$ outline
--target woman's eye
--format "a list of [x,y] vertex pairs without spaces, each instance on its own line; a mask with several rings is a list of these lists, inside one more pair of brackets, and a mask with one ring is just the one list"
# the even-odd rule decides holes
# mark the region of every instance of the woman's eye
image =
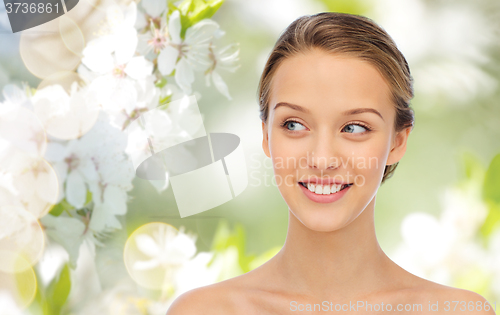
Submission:
[[343,130],[344,131],[348,133],[362,133],[367,131],[367,128],[364,127],[360,125],[354,124],[349,124],[344,127]]
[[285,123],[285,126],[288,130],[293,131],[305,130],[307,128],[301,124],[297,122],[293,121],[289,121]]

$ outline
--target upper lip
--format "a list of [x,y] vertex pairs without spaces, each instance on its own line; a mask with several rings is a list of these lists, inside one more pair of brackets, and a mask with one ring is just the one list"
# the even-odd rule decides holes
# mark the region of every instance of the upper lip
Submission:
[[325,185],[329,185],[333,184],[340,185],[351,184],[334,178],[324,178],[326,179],[316,178],[312,177],[312,178],[306,180],[302,180],[298,182],[307,183]]

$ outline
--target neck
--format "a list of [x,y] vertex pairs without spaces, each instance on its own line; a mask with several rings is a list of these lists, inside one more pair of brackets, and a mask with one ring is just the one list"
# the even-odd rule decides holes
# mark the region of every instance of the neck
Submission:
[[394,268],[394,264],[385,254],[380,247],[376,237],[374,223],[374,213],[375,197],[365,209],[353,222],[340,229],[330,232],[320,232],[311,230],[305,226],[290,212],[288,231],[285,245],[277,256],[278,270],[282,270],[283,279],[289,288],[294,288],[298,293],[320,298],[333,294],[347,298],[355,296],[361,296],[379,290],[390,283],[388,276],[390,268]]

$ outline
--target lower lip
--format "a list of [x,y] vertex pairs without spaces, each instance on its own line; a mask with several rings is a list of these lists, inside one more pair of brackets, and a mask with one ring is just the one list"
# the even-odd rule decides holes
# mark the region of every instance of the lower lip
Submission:
[[318,203],[329,203],[334,202],[338,200],[343,197],[346,193],[352,186],[348,186],[348,187],[336,193],[324,195],[320,195],[312,192],[307,188],[300,184],[298,184],[306,196],[311,200]]

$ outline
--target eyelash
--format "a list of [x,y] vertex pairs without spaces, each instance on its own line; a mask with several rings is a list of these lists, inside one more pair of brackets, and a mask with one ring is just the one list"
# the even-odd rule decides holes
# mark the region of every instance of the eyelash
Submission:
[[[350,122],[342,126],[341,130],[345,128],[346,126],[351,125],[357,125],[362,127],[366,129],[366,132],[363,133],[367,133],[373,130],[372,129],[372,128],[366,124],[358,121],[353,121],[355,122]],[[302,125],[304,125],[303,124],[296,120],[291,119],[285,120],[279,125],[285,130],[285,131],[294,133],[296,131],[290,130],[287,128],[287,124],[291,122],[298,123]]]

